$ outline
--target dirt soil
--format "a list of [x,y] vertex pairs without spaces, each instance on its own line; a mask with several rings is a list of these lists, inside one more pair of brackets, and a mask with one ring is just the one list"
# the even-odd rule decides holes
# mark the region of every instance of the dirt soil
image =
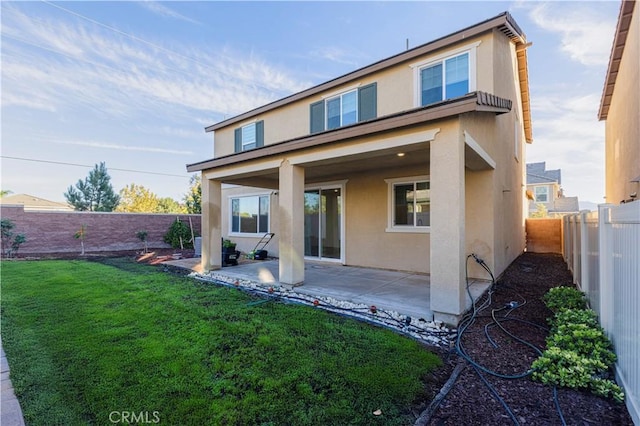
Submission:
[[[512,334],[544,350],[546,337],[548,333],[546,319],[552,315],[540,299],[550,288],[561,285],[572,286],[572,277],[560,255],[523,253],[505,272],[497,281],[490,305],[481,311],[476,320],[462,335],[461,344],[466,353],[478,364],[502,375],[516,375],[526,372],[538,355],[533,349],[511,338],[496,326],[491,315],[493,310],[503,326]],[[443,370],[451,372],[456,364],[461,363],[465,365],[454,385],[426,424],[433,425],[562,425],[554,399],[553,387],[534,382],[529,376],[516,379],[505,379],[482,372],[483,377],[495,391],[490,390],[473,367],[456,354],[453,348],[445,357],[447,365]],[[625,405],[596,396],[586,391],[557,388],[557,399],[567,425],[633,425]],[[442,371],[432,378],[429,387],[442,384],[447,380]],[[491,392],[495,392],[502,398],[513,414],[514,419]],[[511,302],[517,302],[519,307],[513,310],[505,309],[505,305]],[[475,305],[481,307],[485,299]]]

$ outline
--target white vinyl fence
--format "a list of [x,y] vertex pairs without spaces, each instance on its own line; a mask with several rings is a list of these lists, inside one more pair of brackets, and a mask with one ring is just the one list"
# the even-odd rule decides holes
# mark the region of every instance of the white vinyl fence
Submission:
[[591,307],[598,315],[602,326],[614,345],[618,360],[616,364],[616,374],[618,383],[624,388],[626,396],[626,404],[635,424],[640,426],[640,201],[616,206],[600,204],[598,212],[584,212],[563,217],[564,249],[563,256],[574,277],[574,281],[588,297]]

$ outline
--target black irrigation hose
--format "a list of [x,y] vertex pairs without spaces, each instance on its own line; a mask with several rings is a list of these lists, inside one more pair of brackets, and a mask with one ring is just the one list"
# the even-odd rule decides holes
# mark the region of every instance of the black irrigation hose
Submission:
[[[531,326],[536,327],[544,331],[549,332],[548,328],[532,322],[516,318],[506,318],[506,315],[500,322],[514,321],[526,324]],[[486,324],[484,328],[485,332],[485,335],[490,342],[496,349],[498,346],[489,335],[488,332],[489,327],[496,326],[499,321],[494,319],[494,322],[490,322]],[[513,310],[509,311],[512,312]]]
[[542,351],[531,343],[523,339],[516,336],[507,330],[502,326],[501,322],[497,320],[495,316],[495,312],[505,308],[501,308],[497,310],[492,310],[492,316],[493,320],[503,332],[509,336],[513,339],[531,348],[540,356],[542,355]]
[[559,402],[558,398],[557,387],[555,384],[553,387],[553,393],[554,403],[556,406],[561,421],[563,426],[566,426],[566,422],[563,415]]
[[508,413],[515,425],[519,425],[518,421],[514,414],[508,405],[504,400],[497,392],[495,389],[481,373],[476,367],[472,365],[474,370],[484,383],[497,400],[501,403],[507,413]]
[[[492,394],[502,405],[509,415],[515,425],[519,425],[519,422],[508,405],[500,396],[495,389],[481,373],[484,372],[499,378],[508,379],[516,379],[525,377],[531,374],[533,370],[529,370],[525,373],[517,375],[507,375],[501,374],[480,365],[471,359],[464,349],[461,340],[463,335],[475,321],[481,311],[491,305],[491,300],[496,284],[495,278],[490,269],[483,260],[478,258],[474,253],[466,257],[465,270],[467,285],[467,293],[471,299],[472,303],[472,311],[464,316],[461,320],[457,335],[455,348],[458,354],[468,362]],[[531,343],[515,335],[507,330],[502,324],[502,322],[511,321],[519,322],[533,326],[543,330],[548,330],[547,328],[526,320],[522,320],[515,318],[507,318],[508,315],[516,309],[523,306],[528,302],[515,289],[511,288],[523,301],[522,303],[513,305],[509,304],[502,308],[492,310],[491,317],[493,322],[489,323],[484,327],[485,335],[491,344],[496,348],[498,347],[488,334],[488,328],[493,325],[497,325],[505,334],[518,342],[530,347],[540,355],[542,355],[542,351]],[[492,279],[492,283],[487,298],[483,303],[479,309],[476,305],[476,302],[471,295],[469,288],[468,265],[469,258],[472,258],[488,272]],[[557,395],[557,387],[553,386],[553,395],[554,403],[563,426],[567,426],[559,403]],[[494,314],[504,309],[510,309],[500,320]],[[510,288],[510,286],[504,286]]]

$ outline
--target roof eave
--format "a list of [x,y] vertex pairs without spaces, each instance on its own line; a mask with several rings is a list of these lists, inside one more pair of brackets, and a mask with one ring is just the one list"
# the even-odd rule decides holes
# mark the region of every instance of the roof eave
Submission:
[[598,117],[600,121],[607,118],[612,96],[614,89],[618,71],[631,21],[634,8],[636,1],[622,0],[612,47],[610,55],[609,62],[602,94]]

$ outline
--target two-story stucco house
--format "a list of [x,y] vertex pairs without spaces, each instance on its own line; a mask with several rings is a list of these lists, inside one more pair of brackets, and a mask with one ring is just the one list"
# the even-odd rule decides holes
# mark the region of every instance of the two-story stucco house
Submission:
[[544,206],[548,214],[552,216],[571,214],[579,212],[579,204],[578,197],[565,197],[561,185],[561,170],[557,169],[547,170],[545,162],[537,162],[526,164],[526,178],[527,196],[530,200],[529,205],[529,216],[538,213],[538,206]]
[[[221,238],[231,238],[247,252],[266,231],[277,235],[268,252],[279,257],[279,282],[294,285],[305,284],[304,261],[310,259],[358,266],[430,273],[430,305],[435,318],[454,324],[469,305],[465,289],[465,265],[468,254],[477,253],[498,276],[524,249],[524,219],[526,215],[524,146],[532,141],[525,35],[507,12],[490,19],[263,106],[207,127],[206,132],[214,132],[215,158],[186,166],[189,172],[202,172],[202,241],[203,269],[210,270],[221,267]],[[486,272],[472,263],[470,275],[487,279]]]
[[561,192],[561,169],[546,170],[546,162],[538,162],[536,163],[528,163],[526,166],[526,180],[528,196],[531,201],[529,208],[529,212],[535,211],[538,204],[541,204],[547,208],[547,210],[552,209],[554,200],[560,196]]
[[605,120],[605,197],[607,203],[616,204],[640,199],[640,103],[639,99],[640,87],[640,15],[636,1],[621,1],[621,6],[598,116],[600,120]]

